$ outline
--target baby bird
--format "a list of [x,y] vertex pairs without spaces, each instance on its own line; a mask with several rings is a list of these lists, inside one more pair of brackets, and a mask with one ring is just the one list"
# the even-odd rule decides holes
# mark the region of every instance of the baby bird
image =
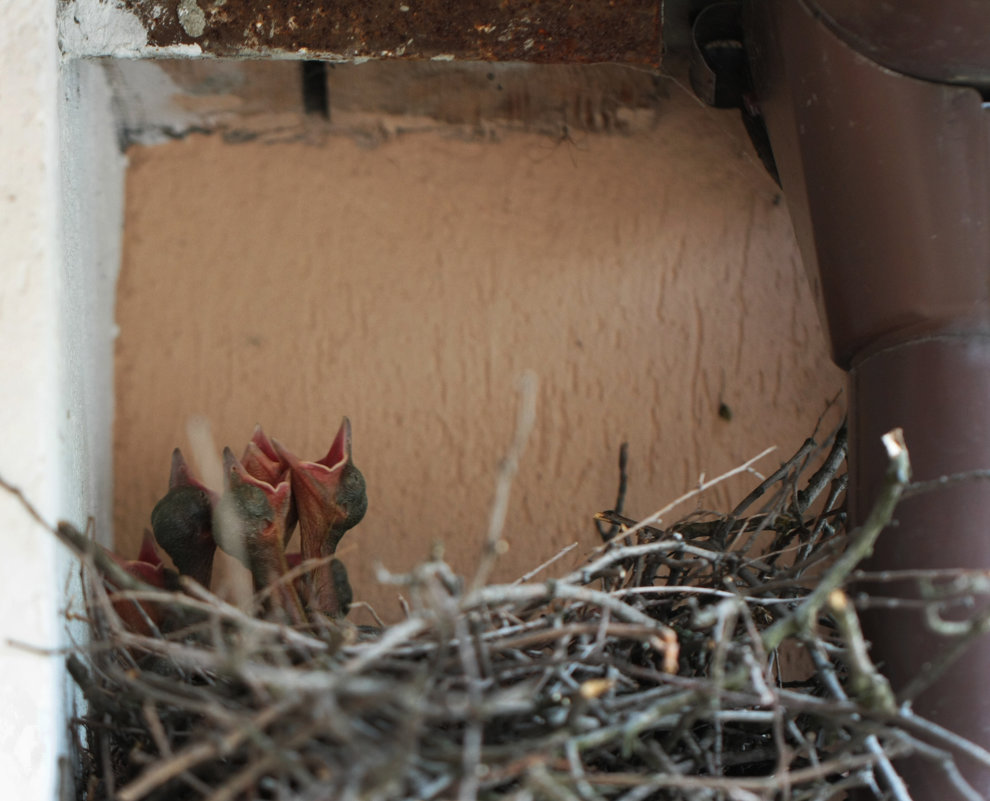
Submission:
[[305,623],[302,606],[293,586],[283,578],[288,569],[284,550],[285,530],[291,507],[290,486],[286,479],[275,486],[249,474],[241,461],[236,458],[230,448],[225,448],[223,455],[226,489],[217,506],[214,518],[213,531],[216,543],[222,550],[240,560],[250,570],[256,592],[272,587],[272,605],[281,609],[292,623]]
[[[275,487],[288,479],[288,465],[281,460],[272,443],[260,425],[257,425],[241,459],[244,470],[251,476]],[[297,522],[295,503],[290,503],[289,511],[285,523],[284,544],[288,544]]]
[[180,574],[187,575],[205,587],[210,586],[214,555],[216,546],[212,531],[213,508],[218,496],[194,477],[180,450],[176,448],[173,452],[168,492],[155,506],[150,517],[155,539],[172,560]]
[[[281,460],[289,466],[294,501],[299,520],[302,560],[325,559],[333,555],[342,536],[361,521],[367,509],[366,481],[352,460],[350,422],[345,416],[326,456],[316,462],[301,461],[277,442],[273,441],[274,448]],[[350,588],[342,564],[333,559],[313,570],[310,576],[309,606],[332,617],[343,616],[349,603]]]
[[[129,576],[144,584],[135,584],[123,577],[118,581],[111,576],[107,576],[108,582],[118,589],[175,589],[177,578],[174,573],[165,568],[155,550],[151,533],[146,530],[144,535],[140,552],[136,559],[128,560],[105,548],[100,549]],[[161,630],[166,619],[164,611],[159,604],[148,601],[139,601],[119,599],[113,601],[114,609],[127,629],[143,636],[150,636],[157,630]]]

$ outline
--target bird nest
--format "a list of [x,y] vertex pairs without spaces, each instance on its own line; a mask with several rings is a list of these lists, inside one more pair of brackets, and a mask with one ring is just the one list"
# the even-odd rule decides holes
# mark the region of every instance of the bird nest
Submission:
[[[604,542],[579,569],[561,575],[552,561],[509,585],[459,577],[439,557],[404,575],[382,574],[409,599],[406,620],[383,628],[357,627],[325,616],[296,625],[278,616],[250,615],[186,579],[179,590],[114,589],[94,566],[87,538],[63,523],[59,534],[83,556],[90,641],[71,656],[68,665],[88,704],[85,713],[73,722],[80,746],[78,793],[81,799],[155,800],[524,799],[821,799],[839,798],[854,787],[867,787],[879,798],[907,798],[891,760],[909,753],[926,754],[952,774],[953,743],[896,705],[889,686],[867,655],[856,612],[843,588],[887,521],[907,480],[907,454],[896,436],[887,437],[891,473],[872,516],[856,531],[848,531],[843,509],[845,433],[841,428],[820,443],[810,439],[729,513],[664,522],[674,504],[641,521],[628,520],[619,509],[596,515]],[[182,624],[167,631],[139,632],[120,619],[120,602],[165,604]],[[750,462],[732,473],[755,473]],[[498,552],[493,539],[483,562]]]

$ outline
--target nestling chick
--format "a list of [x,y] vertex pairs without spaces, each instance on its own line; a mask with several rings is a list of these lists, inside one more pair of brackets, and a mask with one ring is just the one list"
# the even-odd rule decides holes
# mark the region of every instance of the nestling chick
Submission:
[[[106,548],[101,550],[129,575],[151,588],[174,590],[178,579],[174,572],[167,570],[155,550],[151,533],[146,530],[144,535],[140,552],[136,559],[130,560],[124,558]],[[113,601],[114,609],[127,629],[140,635],[151,636],[155,629],[162,630],[165,614],[160,604],[149,601],[139,601],[119,599]],[[116,581],[103,575],[111,585],[116,586]]]
[[181,574],[189,576],[205,587],[210,586],[214,555],[216,546],[212,532],[213,507],[217,500],[217,495],[194,478],[180,450],[176,448],[173,452],[168,493],[156,504],[150,516],[155,539],[161,547],[169,556]]
[[[259,424],[255,428],[254,432],[241,458],[241,462],[246,472],[251,476],[275,487],[288,480],[289,466],[281,460],[272,443]],[[297,515],[294,503],[291,502],[285,524],[284,543],[288,544],[297,522]]]
[[293,586],[282,579],[288,570],[284,549],[285,530],[291,503],[289,481],[282,481],[276,486],[250,475],[230,449],[226,448],[223,455],[226,489],[215,510],[213,530],[216,543],[222,550],[240,560],[250,570],[256,592],[272,586],[272,601],[274,606],[282,609],[293,623],[306,622],[302,606]]
[[[326,456],[316,462],[301,461],[276,441],[273,445],[280,459],[288,464],[291,473],[292,493],[299,519],[303,560],[324,559],[333,555],[342,536],[365,516],[368,504],[364,477],[352,461],[350,422],[345,416]],[[334,560],[313,570],[310,576],[309,606],[330,616],[343,616],[350,601],[344,602],[343,593],[351,591],[344,571],[342,583],[339,575],[343,565]]]

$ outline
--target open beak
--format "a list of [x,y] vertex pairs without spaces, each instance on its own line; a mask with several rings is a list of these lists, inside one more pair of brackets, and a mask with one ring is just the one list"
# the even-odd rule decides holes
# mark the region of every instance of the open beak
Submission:
[[[341,580],[334,578],[343,566],[330,561],[343,534],[363,517],[367,504],[363,477],[351,461],[351,432],[349,420],[345,417],[326,455],[318,461],[301,461],[276,441],[273,445],[280,459],[289,466],[293,497],[300,524],[302,558],[328,560],[323,564],[314,568],[310,575],[310,606],[333,617],[346,614],[347,600],[342,597]],[[347,593],[351,590],[344,580]]]
[[[256,425],[253,435],[240,460],[247,474],[268,484],[275,488],[288,479],[289,467],[280,457],[268,436],[264,433],[260,425]],[[283,544],[288,544],[298,519],[294,503],[290,503],[284,527]]]
[[223,550],[243,562],[251,572],[256,591],[272,587],[273,603],[282,608],[293,622],[305,622],[305,617],[301,604],[291,584],[282,580],[287,568],[284,550],[285,530],[291,504],[289,480],[283,480],[275,486],[251,475],[228,447],[223,454],[226,483],[226,490],[219,504],[219,519],[215,528],[217,543]]
[[345,519],[347,514],[337,501],[344,469],[350,460],[351,447],[350,424],[345,417],[326,456],[317,461],[302,461],[277,442],[273,444],[279,456],[289,467],[291,473],[292,491],[301,530],[301,552],[304,560],[329,556],[335,552],[337,541],[331,534]]

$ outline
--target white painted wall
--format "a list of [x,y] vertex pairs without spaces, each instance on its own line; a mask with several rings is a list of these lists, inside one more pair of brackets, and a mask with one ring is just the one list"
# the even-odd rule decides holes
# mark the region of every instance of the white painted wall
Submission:
[[[103,536],[109,538],[107,514],[111,498],[110,423],[113,414],[111,373],[113,296],[119,256],[123,162],[116,146],[108,95],[99,65],[62,59],[57,46],[55,2],[0,0],[0,251],[3,255],[0,284],[0,476],[21,489],[47,520],[67,519],[83,525],[92,514]],[[66,645],[65,602],[78,604],[78,593],[69,584],[72,561],[50,535],[7,492],[0,492],[0,529],[4,550],[0,565],[0,769],[4,798],[45,801],[57,798],[58,785],[67,738],[65,722],[74,700],[63,671],[63,656],[43,653]]]
[[[21,488],[49,519],[55,517],[64,479],[59,475],[57,318],[59,257],[58,215],[59,199],[57,103],[58,56],[54,35],[54,4],[15,0],[0,1],[0,76],[0,251],[4,255],[0,278],[0,437],[0,474]],[[56,586],[62,566],[52,537],[35,524],[9,494],[0,491],[0,529],[3,533],[4,557],[0,562],[0,771],[9,798],[54,799],[57,779],[56,756],[61,749],[63,711],[59,659],[21,650],[11,640],[46,648],[60,645],[61,635],[56,615]]]
[[111,441],[114,406],[112,365],[116,282],[120,264],[123,218],[123,185],[126,159],[119,151],[111,91],[100,62],[69,59],[62,64],[60,94],[61,210],[62,254],[58,317],[63,326],[60,341],[60,422],[63,467],[70,483],[61,495],[61,514],[81,524],[92,515],[101,540],[111,543],[112,476]]

